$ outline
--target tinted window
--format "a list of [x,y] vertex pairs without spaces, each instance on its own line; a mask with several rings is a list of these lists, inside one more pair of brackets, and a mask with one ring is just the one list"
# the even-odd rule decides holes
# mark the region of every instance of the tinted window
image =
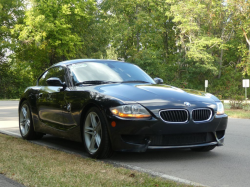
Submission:
[[62,67],[55,67],[53,68],[52,68],[45,72],[39,80],[39,85],[42,86],[48,86],[46,81],[48,78],[55,77],[60,78],[62,82],[65,82],[65,69]]
[[150,76],[148,75],[142,70],[137,66],[132,64],[121,62],[83,62],[85,63],[80,63],[74,64],[70,66],[71,74],[75,83],[79,82],[96,80],[105,81],[112,81],[116,82],[131,81],[137,80],[144,81],[152,83],[154,83],[154,82]]

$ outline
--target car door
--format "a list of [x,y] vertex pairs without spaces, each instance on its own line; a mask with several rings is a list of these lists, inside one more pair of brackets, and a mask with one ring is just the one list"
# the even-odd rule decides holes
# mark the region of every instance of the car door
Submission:
[[65,68],[60,66],[61,67],[53,67],[51,68],[43,74],[39,80],[38,85],[40,86],[40,90],[38,94],[37,100],[37,104],[39,119],[45,124],[49,126],[51,126],[57,129],[62,129],[64,124],[64,120],[62,112],[62,108],[65,106],[64,97],[64,91],[62,90],[62,86],[51,86],[47,84],[46,80],[52,77],[56,77],[61,79],[62,82],[65,82]]
[[79,112],[82,108],[83,104],[83,100],[86,98],[83,92],[76,91],[74,88],[73,77],[75,76],[70,71],[68,68],[68,73],[66,77],[65,75],[66,81],[67,83],[68,81],[68,88],[65,90],[64,95],[65,104],[62,110],[63,112],[64,120],[65,130],[73,128],[78,125],[80,121],[80,117]]

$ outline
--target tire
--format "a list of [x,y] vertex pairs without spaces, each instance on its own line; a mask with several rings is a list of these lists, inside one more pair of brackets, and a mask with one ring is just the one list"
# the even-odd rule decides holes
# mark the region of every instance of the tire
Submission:
[[92,107],[87,113],[84,120],[83,127],[83,143],[86,150],[90,156],[90,157],[95,158],[108,158],[112,156],[113,152],[111,145],[110,139],[108,133],[107,125],[105,120],[99,109],[95,107]]
[[19,112],[19,127],[20,133],[23,139],[29,140],[40,139],[43,137],[43,134],[34,131],[33,122],[30,108],[29,103],[27,101],[23,101],[25,102],[22,102]]
[[192,151],[203,152],[207,152],[212,150],[217,146],[212,145],[211,146],[207,146],[201,147],[191,148]]

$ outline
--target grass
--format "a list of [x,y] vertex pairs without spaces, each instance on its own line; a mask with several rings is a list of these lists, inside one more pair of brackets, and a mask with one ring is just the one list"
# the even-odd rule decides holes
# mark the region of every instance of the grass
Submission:
[[225,113],[230,117],[233,118],[237,118],[250,119],[250,112],[249,107],[245,107],[245,109],[230,109],[230,105],[229,103],[225,103],[224,105],[225,109]]
[[225,109],[225,113],[230,117],[233,118],[237,118],[250,119],[250,111],[246,111],[241,109]]
[[31,143],[22,139],[0,134],[0,150],[1,154],[0,159],[0,173],[26,186],[46,186],[59,187],[72,186],[76,187],[85,186],[169,186],[173,187],[180,186],[188,186],[186,185],[180,184],[162,179],[157,177],[153,177],[147,174],[123,168],[119,168],[103,162],[84,158],[78,155],[70,154]]
[[0,101],[19,101],[20,99],[21,98],[17,99],[0,99]]

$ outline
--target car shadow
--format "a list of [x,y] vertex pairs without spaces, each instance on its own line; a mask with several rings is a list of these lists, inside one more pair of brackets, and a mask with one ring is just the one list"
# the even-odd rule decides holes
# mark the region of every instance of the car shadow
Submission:
[[[190,160],[190,161],[197,160],[195,161],[202,160],[213,159],[223,156],[223,151],[220,151],[221,147],[218,147],[211,151],[207,152],[200,152],[192,151],[189,149],[178,149],[156,150],[150,150],[146,152],[139,153],[133,152],[115,152],[111,158],[107,159],[102,159],[103,161],[107,160],[110,161],[127,163],[142,162],[163,162],[161,161],[167,162],[171,162],[175,161],[179,162],[184,161],[186,162]],[[88,157],[88,155],[84,148],[82,143],[70,141],[65,139],[58,138],[50,135],[45,135],[41,140],[31,141],[40,145],[47,146],[51,148],[66,152],[73,154],[77,154],[84,157]]]
[[183,161],[196,160],[196,161],[200,160],[213,159],[217,157],[223,156],[221,152],[220,151],[216,151],[216,147],[215,150],[207,152],[200,152],[192,151],[189,149],[176,149],[158,150],[148,151],[143,153],[125,152],[116,152],[115,154],[110,160],[126,162],[150,162],[163,162],[161,161],[168,162],[178,161],[177,162]]

